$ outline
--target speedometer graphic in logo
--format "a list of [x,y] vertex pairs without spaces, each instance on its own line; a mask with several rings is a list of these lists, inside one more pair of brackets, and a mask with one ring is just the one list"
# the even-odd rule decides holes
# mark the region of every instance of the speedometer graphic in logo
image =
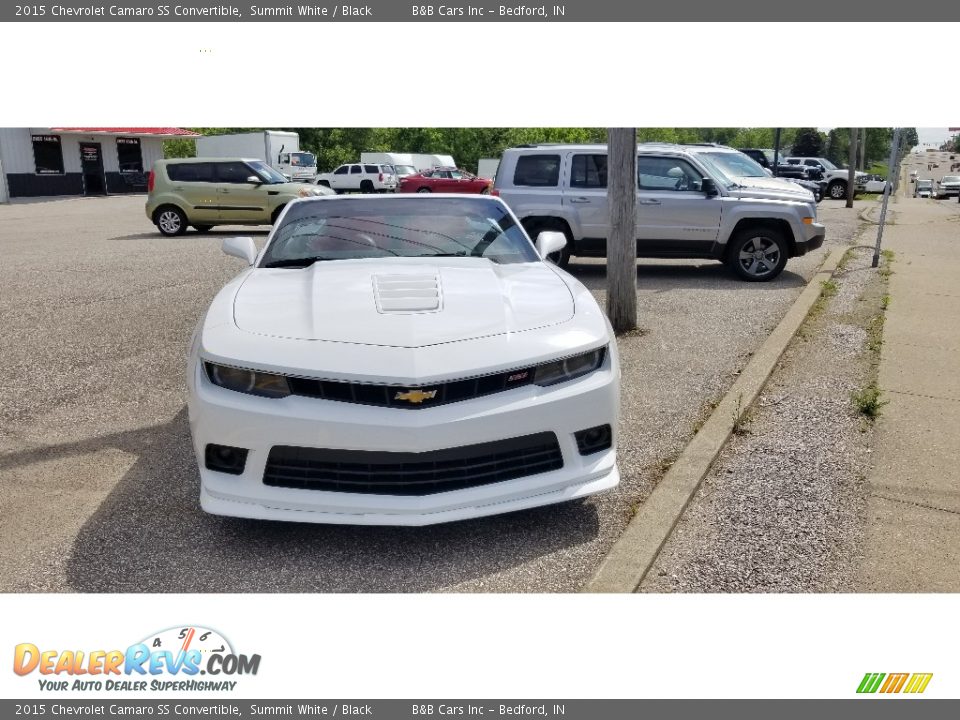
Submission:
[[148,636],[141,641],[149,647],[151,652],[164,651],[171,652],[174,656],[191,651],[199,651],[205,658],[213,653],[234,654],[231,643],[217,631],[203,626],[181,626],[166,629]]

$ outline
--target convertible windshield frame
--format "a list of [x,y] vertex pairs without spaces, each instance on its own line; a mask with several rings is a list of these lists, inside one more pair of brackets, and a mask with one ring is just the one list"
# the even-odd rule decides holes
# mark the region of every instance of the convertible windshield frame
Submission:
[[258,268],[305,267],[318,261],[402,258],[459,257],[484,258],[498,264],[538,262],[540,258],[528,236],[506,207],[496,199],[483,197],[416,197],[355,198],[322,197],[295,202],[289,206],[280,225],[274,230],[258,264]]

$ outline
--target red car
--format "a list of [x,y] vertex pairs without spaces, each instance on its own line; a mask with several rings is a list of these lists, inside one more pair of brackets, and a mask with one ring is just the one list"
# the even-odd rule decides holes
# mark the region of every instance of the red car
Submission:
[[443,193],[489,194],[492,186],[491,180],[478,177],[464,170],[455,168],[433,168],[401,179],[398,192],[407,193],[419,192],[424,193],[434,192]]

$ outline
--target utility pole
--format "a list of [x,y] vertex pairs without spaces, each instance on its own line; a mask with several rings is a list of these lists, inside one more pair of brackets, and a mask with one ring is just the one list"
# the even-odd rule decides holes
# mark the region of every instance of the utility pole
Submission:
[[637,141],[635,128],[609,128],[608,133],[608,195],[610,230],[607,246],[607,313],[614,331],[620,333],[637,328],[636,213],[636,199],[638,183],[637,165]]
[[895,128],[891,145],[888,172],[888,181],[885,185],[881,211],[878,227],[878,231],[872,263],[872,267],[878,267],[881,250],[882,237],[885,224],[887,209],[891,192],[895,189],[893,181],[895,173],[899,174],[899,164],[900,155],[899,151],[900,135],[901,133],[900,128]]
[[774,176],[779,176],[780,153],[782,128],[775,128],[774,145],[774,166],[772,169]]
[[855,192],[855,187],[857,156],[858,128],[851,128],[848,163],[848,174],[847,193],[846,208],[853,208],[853,200]]
[[867,128],[861,128],[860,132],[859,151],[859,168],[862,172],[867,170],[866,146],[867,136]]

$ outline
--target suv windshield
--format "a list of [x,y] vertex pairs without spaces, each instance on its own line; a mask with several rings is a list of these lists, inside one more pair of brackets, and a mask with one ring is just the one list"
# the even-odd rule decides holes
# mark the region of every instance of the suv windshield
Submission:
[[839,168],[829,160],[825,158],[815,158],[821,165],[823,165],[826,170],[836,170]]
[[767,173],[756,161],[741,152],[696,152],[697,157],[712,169],[720,172],[727,177],[767,177]]
[[481,257],[500,264],[531,262],[539,259],[531,243],[503,205],[495,200],[475,198],[401,198],[375,199],[330,199],[302,202],[291,205],[264,254],[260,267],[304,267],[317,261],[396,257]]
[[931,180],[918,180],[916,184],[918,189],[922,188],[923,189],[930,189],[933,184]]
[[941,183],[951,183],[960,182],[960,176],[944,176],[941,181]]
[[252,161],[245,163],[250,167],[264,180],[265,184],[279,184],[286,183],[287,179],[281,174],[261,161]]

